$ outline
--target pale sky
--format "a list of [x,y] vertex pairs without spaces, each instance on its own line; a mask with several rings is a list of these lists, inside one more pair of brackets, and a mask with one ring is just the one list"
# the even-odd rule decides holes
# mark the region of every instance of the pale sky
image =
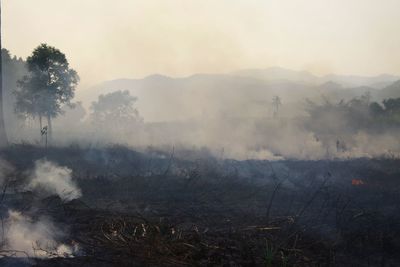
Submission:
[[262,68],[277,66],[300,70],[308,70],[316,74],[330,73],[372,75],[387,73],[400,75],[400,0],[123,0],[3,0],[3,45],[16,55],[25,58],[38,45],[43,42],[55,46],[65,52],[73,68],[78,71],[82,79],[81,88],[106,80],[121,78],[138,78],[155,73],[173,76],[184,76],[196,73],[221,73],[244,68]]

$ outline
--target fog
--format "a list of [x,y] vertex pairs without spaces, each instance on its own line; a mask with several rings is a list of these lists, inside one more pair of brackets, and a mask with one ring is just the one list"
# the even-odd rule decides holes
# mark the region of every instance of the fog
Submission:
[[400,74],[398,51],[400,40],[398,32],[400,2],[393,0],[361,0],[345,1],[313,0],[303,1],[297,0],[253,1],[239,0],[199,1],[189,0],[153,1],[123,0],[114,1],[104,0],[71,0],[67,1],[53,0],[15,0],[3,2],[3,43],[12,53],[25,58],[31,53],[32,48],[44,41],[63,50],[82,77],[81,91],[102,81],[123,78],[138,78],[158,73],[176,77],[182,77],[197,73],[223,73],[245,68],[262,68],[278,66],[299,70],[306,70],[321,75],[332,73],[345,74],[378,75],[384,73]]
[[[352,76],[319,76],[306,72],[298,72],[280,68],[269,69],[240,71],[221,75],[194,75],[183,78],[175,78],[159,75],[133,80],[116,80],[102,83],[79,95],[87,112],[74,120],[82,123],[75,134],[78,138],[65,137],[69,141],[83,139],[92,144],[98,142],[105,144],[115,142],[128,145],[144,150],[150,146],[170,150],[174,147],[188,149],[209,149],[214,156],[225,158],[243,159],[310,159],[397,156],[399,151],[398,128],[397,123],[379,124],[383,118],[374,118],[368,106],[375,101],[382,104],[383,99],[399,97],[398,77],[389,75],[372,77]],[[138,112],[137,119],[130,120],[114,125],[115,119],[111,119],[102,126],[93,124],[93,112],[87,104],[97,100],[98,95],[105,95],[123,90],[136,98],[133,104],[134,109]],[[60,129],[64,123],[63,119],[71,121],[67,114],[58,121]],[[343,113],[340,106],[342,102],[347,103],[348,113]],[[366,121],[367,125],[354,127],[354,121]],[[358,106],[353,101],[369,97]],[[276,108],[275,97],[279,98],[281,103]],[[331,105],[339,105],[336,109],[330,110]],[[318,108],[325,112],[312,111]],[[362,118],[354,115],[360,113]],[[68,129],[74,131],[74,126]]]
[[[65,53],[72,68],[76,69],[81,79],[73,100],[74,108],[67,106],[54,122],[54,136],[47,143],[51,145],[63,145],[102,146],[114,143],[128,145],[135,149],[146,151],[150,146],[166,150],[181,149],[208,150],[216,157],[242,159],[310,159],[391,156],[398,155],[398,123],[389,109],[383,116],[372,115],[367,110],[370,103],[399,97],[400,66],[396,57],[400,40],[397,33],[399,1],[393,1],[323,1],[255,1],[250,3],[246,1],[134,1],[121,0],[111,5],[109,1],[36,1],[16,0],[5,2],[3,8],[4,45],[10,52],[3,51],[5,78],[5,107],[7,132],[12,143],[27,143],[46,146],[46,136],[40,134],[38,118],[14,114],[16,84],[26,73],[25,59],[39,43],[45,42],[55,46]],[[351,108],[344,116],[337,108],[328,116],[311,116],[309,102],[318,105],[348,103],[369,93],[369,100],[363,108],[365,125],[353,126],[358,119],[352,117]],[[107,100],[93,105],[101,96]],[[277,97],[282,102],[278,105],[272,101]]]
[[[299,72],[281,68],[271,68],[260,70],[245,70],[222,74],[199,74],[181,78],[154,75],[141,79],[127,79],[106,81],[77,94],[74,107],[64,107],[64,112],[54,120],[54,137],[48,144],[57,145],[106,146],[110,144],[123,144],[140,151],[146,151],[152,147],[169,152],[173,150],[206,150],[215,157],[241,160],[250,159],[266,159],[270,160],[289,159],[340,159],[364,157],[398,157],[400,145],[398,138],[399,127],[391,110],[382,111],[381,115],[373,114],[371,104],[375,102],[382,106],[382,100],[400,97],[398,77],[393,75],[375,76],[344,76],[340,75],[318,76],[305,71]],[[16,117],[12,104],[12,95],[10,95],[6,115],[7,128],[11,141],[17,143],[28,143],[45,146],[45,137],[41,136],[37,119]],[[33,180],[30,186],[35,189],[36,184],[46,184],[51,193],[61,193],[51,182],[52,177],[42,173],[52,170],[52,165],[39,169],[41,180]],[[69,192],[79,196],[79,191],[75,190],[68,180],[68,170],[57,174]],[[6,77],[6,83],[11,84],[17,73]],[[273,103],[277,97],[280,103]]]

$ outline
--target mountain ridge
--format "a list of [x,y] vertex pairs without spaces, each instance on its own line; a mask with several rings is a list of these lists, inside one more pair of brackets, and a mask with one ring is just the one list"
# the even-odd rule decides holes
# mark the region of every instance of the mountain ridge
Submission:
[[[266,72],[262,70],[256,71],[256,75],[252,76],[253,72],[246,71],[244,76],[233,73],[217,74],[196,74],[185,77],[175,78],[159,74],[151,75],[141,79],[118,79],[101,83],[86,90],[79,91],[77,98],[87,106],[101,94],[106,94],[118,90],[129,90],[132,95],[138,97],[137,108],[151,121],[157,119],[163,120],[182,119],[201,116],[205,114],[235,114],[235,112],[242,112],[244,106],[247,111],[246,116],[255,116],[259,114],[264,114],[272,98],[277,95],[286,103],[285,108],[289,108],[289,104],[293,106],[299,106],[306,98],[316,101],[326,97],[333,101],[348,100],[366,93],[370,92],[374,101],[380,101],[393,95],[400,95],[400,86],[379,88],[371,86],[371,83],[382,82],[390,84],[397,76],[387,76],[367,77],[362,79],[358,76],[343,77],[339,76],[341,83],[336,81],[324,80],[307,72],[299,72],[276,68]],[[274,78],[262,77],[266,73],[280,73]],[[355,86],[349,86],[342,82],[348,77]],[[296,111],[291,110],[292,114],[301,111],[299,107]]]

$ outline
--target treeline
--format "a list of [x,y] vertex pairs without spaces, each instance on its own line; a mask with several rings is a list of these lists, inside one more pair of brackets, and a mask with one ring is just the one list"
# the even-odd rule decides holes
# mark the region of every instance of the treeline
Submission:
[[3,69],[3,97],[4,117],[7,129],[8,134],[11,138],[17,135],[21,128],[26,122],[18,116],[15,112],[15,97],[14,92],[17,87],[17,81],[27,74],[26,62],[21,58],[16,57],[11,55],[7,49],[2,49],[1,53],[2,57]]
[[[90,114],[87,115],[86,109],[81,102],[74,101],[75,90],[79,82],[78,73],[70,67],[66,56],[58,49],[44,43],[35,48],[25,62],[22,58],[12,57],[8,50],[2,49],[2,55],[4,74],[4,89],[6,129],[12,139],[18,137],[22,139],[42,139],[44,135],[51,141],[53,129],[53,120],[57,118],[54,125],[62,133],[74,131],[91,132],[97,135],[124,134],[132,134],[137,124],[144,122],[135,106],[137,99],[127,91],[119,91],[99,96],[98,101],[93,102],[90,107]],[[28,135],[20,135],[25,131]]]
[[394,99],[390,98],[383,101],[382,105],[376,102],[371,103],[369,106],[370,113],[374,119],[375,122],[378,122],[387,126],[400,126],[400,98],[396,98]]
[[353,133],[362,130],[370,132],[380,132],[389,130],[395,128],[400,128],[400,98],[391,98],[383,100],[382,103],[372,102],[369,92],[359,97],[346,101],[342,100],[337,103],[333,103],[325,98],[322,103],[318,104],[312,101],[307,100],[305,109],[309,115],[307,126],[314,132],[322,134],[340,134]]

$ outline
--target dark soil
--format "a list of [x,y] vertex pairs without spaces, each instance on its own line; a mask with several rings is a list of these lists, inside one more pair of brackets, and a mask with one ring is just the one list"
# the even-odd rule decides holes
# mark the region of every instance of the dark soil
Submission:
[[[73,258],[59,258],[44,260],[32,260],[27,264],[37,266],[400,266],[400,159],[362,159],[319,161],[238,161],[215,159],[203,151],[185,151],[163,152],[151,150],[139,153],[120,146],[112,146],[105,148],[85,148],[75,147],[42,149],[30,146],[16,146],[1,152],[1,157],[16,166],[17,185],[24,177],[24,171],[32,167],[35,160],[45,158],[71,168],[83,194],[81,199],[64,203],[57,197],[41,198],[31,193],[9,192],[3,205],[31,210],[32,205],[36,207],[35,211],[49,215],[69,233],[66,243],[78,243],[82,251]],[[16,266],[26,264],[17,259],[2,258],[0,265]],[[354,179],[361,180],[362,184],[352,185]]]

